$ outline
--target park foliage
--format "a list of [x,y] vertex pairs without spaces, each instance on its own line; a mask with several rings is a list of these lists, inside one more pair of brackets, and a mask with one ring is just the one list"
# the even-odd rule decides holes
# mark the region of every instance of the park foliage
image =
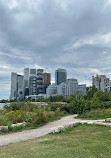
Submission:
[[4,125],[8,125],[9,126],[12,124],[20,123],[21,122],[25,122],[27,126],[32,127],[37,127],[46,123],[50,121],[55,120],[65,115],[72,114],[76,114],[83,115],[86,113],[91,113],[91,111],[94,111],[100,109],[106,109],[111,108],[111,94],[110,92],[106,92],[98,91],[94,86],[92,87],[88,87],[86,91],[86,95],[84,96],[78,95],[74,95],[66,98],[62,96],[52,96],[46,99],[42,99],[34,100],[32,101],[41,102],[47,102],[47,105],[41,106],[31,103],[32,100],[25,100],[21,102],[17,101],[16,102],[12,102],[9,104],[5,104],[3,110],[0,110],[0,126]]

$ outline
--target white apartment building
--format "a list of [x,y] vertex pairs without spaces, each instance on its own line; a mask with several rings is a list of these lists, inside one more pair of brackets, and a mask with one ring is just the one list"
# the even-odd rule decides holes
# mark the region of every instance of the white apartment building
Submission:
[[92,85],[93,85],[99,90],[105,92],[105,91],[109,91],[111,86],[111,82],[109,78],[108,78],[104,75],[95,75],[97,76],[92,76]]

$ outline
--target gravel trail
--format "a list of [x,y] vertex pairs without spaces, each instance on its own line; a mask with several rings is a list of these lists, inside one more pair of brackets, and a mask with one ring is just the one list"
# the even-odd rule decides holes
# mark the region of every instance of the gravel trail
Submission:
[[47,135],[47,134],[51,133],[51,129],[54,127],[56,127],[64,125],[67,123],[69,123],[73,121],[75,121],[75,122],[79,120],[80,119],[75,119],[73,118],[77,115],[70,115],[65,117],[64,117],[59,120],[51,122],[43,126],[36,129],[26,130],[19,132],[2,135],[0,135],[0,146],[6,145],[12,143],[16,143],[22,141],[24,141],[35,138]]
[[104,119],[100,120],[86,120],[78,119],[74,118],[78,115],[70,115],[65,117],[64,117],[59,120],[48,123],[45,125],[36,129],[25,130],[20,132],[13,133],[2,135],[0,135],[0,146],[2,146],[12,143],[16,143],[22,141],[24,141],[32,139],[39,137],[44,136],[52,132],[52,129],[57,128],[63,126],[65,126],[69,124],[85,124],[85,123],[93,125],[100,125],[108,127],[111,127],[111,123],[104,123],[105,120]]

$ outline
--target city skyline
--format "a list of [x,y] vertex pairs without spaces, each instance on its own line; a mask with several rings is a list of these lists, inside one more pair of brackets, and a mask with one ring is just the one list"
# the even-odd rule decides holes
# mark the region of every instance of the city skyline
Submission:
[[36,69],[30,68],[32,69],[26,68],[24,68],[24,75],[20,75],[16,72],[12,72],[11,75],[11,87],[10,100],[16,99],[17,100],[21,100],[27,98],[31,98],[35,99],[40,98],[48,98],[51,96],[62,95],[60,96],[68,97],[72,95],[77,95],[82,94],[80,95],[85,95],[86,91],[86,84],[79,84],[78,80],[74,78],[68,78],[67,75],[67,70],[65,69],[59,68],[56,70],[55,71],[55,83],[53,84],[51,84],[51,73],[48,73],[43,70],[45,69]]
[[[16,72],[12,72],[11,75],[11,88],[10,99],[12,99],[16,98],[17,100],[26,98],[31,97],[42,97],[46,98],[52,95],[62,95],[66,97],[72,95],[76,95],[80,94],[85,95],[86,89],[86,83],[82,84],[80,84],[76,78],[69,78],[67,75],[67,70],[62,68],[59,68],[55,70],[55,81],[53,82],[51,82],[51,73],[47,72],[43,69],[24,68],[23,74],[21,75]],[[104,75],[96,74],[96,76],[92,76],[92,85],[93,85],[99,90],[105,92],[109,92],[111,89],[111,79]]]
[[111,78],[111,23],[110,21],[111,17],[111,0],[69,0],[60,1],[62,0],[56,0],[52,2],[52,0],[30,0],[32,1],[24,0],[15,0],[11,1],[7,0],[0,0],[0,17],[1,21],[0,26],[0,99],[8,99],[10,95],[10,82],[11,84],[10,76],[11,72],[17,72],[21,75],[24,67],[35,68],[41,68],[46,70],[52,74],[52,81],[54,81],[55,72],[53,71],[60,67],[67,70],[69,78],[73,77],[79,79],[79,83],[86,83],[88,86],[92,84],[92,76],[98,74],[103,74],[110,78]]

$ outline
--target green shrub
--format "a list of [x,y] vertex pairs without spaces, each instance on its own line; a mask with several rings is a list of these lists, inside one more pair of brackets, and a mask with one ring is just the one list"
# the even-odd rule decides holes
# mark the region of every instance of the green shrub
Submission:
[[0,126],[5,126],[9,124],[8,118],[4,115],[0,115]]
[[86,111],[91,110],[91,100],[86,100]]
[[47,116],[45,111],[41,110],[40,110],[37,112],[32,114],[32,120],[31,121],[34,126],[35,126],[46,123],[48,121]]
[[24,106],[24,102],[20,103],[21,102],[13,102],[15,103],[5,104],[4,108],[3,106],[4,111],[8,112],[13,111],[20,110],[20,108]]
[[48,104],[47,110],[51,109],[49,110],[52,111],[57,111],[55,112],[59,111],[57,112],[63,112],[70,113],[71,109],[70,111],[70,107],[69,104],[65,104],[55,103],[49,103],[49,106]]
[[21,126],[13,126],[15,127],[9,126],[8,129],[10,131],[16,132],[16,131],[24,129],[24,125],[19,125]]
[[48,99],[49,102],[63,102],[65,98],[63,96],[57,95],[59,96],[50,96]]
[[29,111],[30,112],[34,112],[39,109],[40,109],[40,106],[39,106],[35,104],[29,103],[31,102],[26,102],[25,105],[20,108],[20,110]]
[[100,103],[100,108],[110,108],[111,106],[111,101],[106,101],[108,102],[104,102]]
[[9,121],[10,121],[15,124],[17,123],[24,122],[24,120],[25,116],[24,118],[25,114],[23,111],[18,110],[16,111],[11,111],[7,113],[6,114],[7,117]]
[[102,102],[111,101],[111,94],[107,92],[106,92],[99,91],[95,93],[94,96],[97,97],[100,102]]
[[95,96],[94,96],[91,101],[91,109],[96,109],[100,107],[99,101],[97,97]]
[[33,112],[25,112],[24,115],[24,122],[30,123],[28,122],[30,122],[31,124]]
[[94,120],[98,119],[102,119],[111,118],[111,108],[107,108],[109,109],[92,109],[91,111],[87,111],[84,113],[78,116],[78,118],[89,119],[93,119],[91,120],[95,119]]
[[33,104],[29,102],[13,102],[15,103],[6,104],[4,107],[4,111],[7,112],[19,110],[30,111],[30,112],[34,111],[40,107],[35,104]]
[[89,86],[91,87],[87,87],[86,90],[86,95],[84,97],[85,100],[90,100],[98,90],[95,86]]
[[74,98],[74,96],[70,96],[66,98],[65,97],[65,102],[70,103],[71,103],[71,102]]
[[51,119],[55,118],[55,112],[51,111],[49,112],[48,113],[47,111],[46,116],[48,120]]
[[85,112],[86,110],[86,101],[85,101],[83,96],[79,95],[80,96],[76,96],[74,100],[73,98],[73,100],[70,104],[69,109],[70,107],[70,113],[76,113],[81,114]]

